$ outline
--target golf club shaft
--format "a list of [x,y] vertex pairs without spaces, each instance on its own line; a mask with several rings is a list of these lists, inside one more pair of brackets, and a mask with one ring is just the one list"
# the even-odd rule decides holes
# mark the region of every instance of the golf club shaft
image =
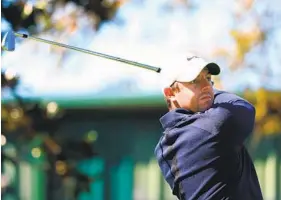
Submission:
[[160,73],[161,69],[153,66],[148,65],[133,61],[117,57],[101,53],[85,49],[72,46],[56,42],[48,40],[35,37],[20,33],[14,33],[14,35],[18,37],[31,39],[37,41],[49,44],[56,46],[62,47],[74,50],[80,52],[96,56],[112,60],[124,63],[142,68],[154,71],[158,73]]

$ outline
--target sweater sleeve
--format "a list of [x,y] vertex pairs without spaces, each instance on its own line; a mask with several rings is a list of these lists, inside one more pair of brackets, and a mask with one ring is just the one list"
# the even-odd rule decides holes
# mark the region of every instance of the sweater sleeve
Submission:
[[230,103],[229,109],[233,118],[233,123],[234,127],[233,127],[236,131],[236,141],[239,143],[243,143],[248,136],[252,133],[255,121],[255,107],[246,101],[244,100],[239,99],[241,100],[237,100]]
[[[243,143],[248,136],[252,133],[254,127],[255,119],[255,107],[246,100],[234,94],[225,92],[216,93],[214,103],[213,112],[211,108],[211,112],[216,113],[214,114],[218,116],[212,120],[215,124],[219,123],[220,125],[221,121],[215,119],[221,119],[221,116],[227,116],[227,119],[222,119],[228,122],[226,127],[224,130],[232,135],[230,137],[234,143],[239,145]],[[214,112],[214,110],[217,110],[217,112]]]

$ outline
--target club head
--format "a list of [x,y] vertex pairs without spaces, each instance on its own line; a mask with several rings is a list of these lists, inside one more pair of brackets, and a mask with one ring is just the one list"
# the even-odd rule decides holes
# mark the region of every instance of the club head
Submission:
[[2,49],[8,51],[14,51],[15,49],[15,36],[13,32],[14,31],[9,31],[4,35],[1,45]]

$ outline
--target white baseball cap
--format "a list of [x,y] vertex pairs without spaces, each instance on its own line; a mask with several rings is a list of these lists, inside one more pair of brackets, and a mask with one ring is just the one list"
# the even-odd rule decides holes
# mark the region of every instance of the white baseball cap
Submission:
[[183,57],[179,58],[182,60],[177,60],[174,62],[169,64],[173,64],[173,66],[166,67],[165,69],[160,72],[163,73],[163,77],[162,81],[163,85],[162,87],[164,88],[169,87],[176,81],[181,82],[190,82],[194,80],[199,75],[202,70],[206,67],[211,75],[218,75],[220,72],[220,68],[216,63],[212,62],[208,62],[202,58],[200,57],[195,56],[189,57],[185,56],[183,59]]

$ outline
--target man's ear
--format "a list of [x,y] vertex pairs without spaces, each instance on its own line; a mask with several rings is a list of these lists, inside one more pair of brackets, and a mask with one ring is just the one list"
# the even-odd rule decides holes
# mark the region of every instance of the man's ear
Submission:
[[171,87],[167,87],[169,88],[164,88],[163,93],[164,91],[164,94],[167,99],[172,99],[170,98],[174,97],[174,93]]

